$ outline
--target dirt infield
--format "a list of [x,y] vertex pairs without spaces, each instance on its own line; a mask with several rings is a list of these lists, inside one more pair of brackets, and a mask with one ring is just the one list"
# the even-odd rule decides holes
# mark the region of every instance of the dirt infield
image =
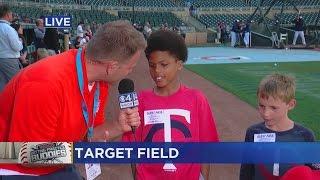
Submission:
[[[259,116],[256,110],[246,103],[240,100],[235,96],[229,93],[194,73],[184,69],[181,74],[181,79],[187,86],[196,88],[202,90],[207,97],[211,105],[216,119],[216,123],[219,135],[221,141],[243,141],[246,128],[252,124],[259,121]],[[102,165],[102,174],[97,179],[123,180],[132,179],[130,165]],[[146,60],[140,60],[134,72],[128,76],[135,81],[136,90],[139,91],[139,90],[152,87],[153,83],[149,75],[148,68]],[[210,179],[215,180],[233,180],[238,179],[239,171],[239,165],[227,165],[224,164],[220,165],[211,165],[210,170]],[[110,89],[110,96],[106,111],[107,125],[111,123],[118,111],[118,103],[116,98],[118,93],[117,90],[117,84]],[[95,136],[98,140],[103,138],[103,129],[100,128],[95,131]],[[78,165],[81,171],[81,173],[85,178],[84,165]]]

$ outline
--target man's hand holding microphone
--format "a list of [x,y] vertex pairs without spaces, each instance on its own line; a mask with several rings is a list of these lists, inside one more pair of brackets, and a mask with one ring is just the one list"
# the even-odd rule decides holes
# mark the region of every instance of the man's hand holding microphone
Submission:
[[140,118],[138,110],[138,107],[133,107],[135,108],[131,108],[121,109],[119,115],[119,122],[121,129],[123,132],[132,131],[134,132],[136,127],[138,127],[140,124]]
[[[124,79],[120,81],[118,87],[119,93],[118,97],[118,101],[120,109],[119,112],[118,119],[114,121],[108,121],[106,126],[99,126],[95,128],[95,134],[94,141],[102,141],[106,142],[109,141],[113,141],[117,139],[124,133],[130,131],[134,132],[136,128],[140,125],[140,118],[138,110],[138,101],[136,92],[134,90],[134,82],[130,79]],[[104,134],[98,133],[100,132],[104,132]]]

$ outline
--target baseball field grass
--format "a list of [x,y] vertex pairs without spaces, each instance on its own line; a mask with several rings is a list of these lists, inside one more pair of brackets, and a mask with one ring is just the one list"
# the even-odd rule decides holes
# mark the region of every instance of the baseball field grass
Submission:
[[320,62],[285,62],[281,63],[250,63],[228,64],[216,64],[194,65],[185,65],[186,68],[198,74],[229,92],[237,96],[244,101],[257,108],[256,90],[260,81],[264,76],[275,72],[289,74],[296,78],[297,87],[296,94],[297,104],[295,108],[289,113],[289,117],[295,121],[313,130],[318,141],[320,140]]

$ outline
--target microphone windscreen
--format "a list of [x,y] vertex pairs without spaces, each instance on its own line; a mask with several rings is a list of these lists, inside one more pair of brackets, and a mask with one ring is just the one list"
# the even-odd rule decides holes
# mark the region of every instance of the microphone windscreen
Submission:
[[[130,108],[137,107],[139,104],[136,92],[134,90],[134,82],[130,79],[129,79],[125,78],[127,79],[123,79],[119,82],[118,89],[119,93],[119,97],[118,97],[120,109]],[[136,127],[132,126],[131,127],[132,132],[134,135]]]
[[124,94],[129,93],[134,91],[134,82],[130,79],[125,78],[127,79],[122,79],[119,83],[118,88],[119,94]]

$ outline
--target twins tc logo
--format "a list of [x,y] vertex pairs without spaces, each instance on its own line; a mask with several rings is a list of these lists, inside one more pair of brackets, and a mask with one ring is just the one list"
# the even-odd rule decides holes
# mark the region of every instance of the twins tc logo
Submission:
[[[173,115],[183,116],[188,123],[190,124],[190,111],[182,109],[157,109],[159,110],[154,110],[144,111],[144,119],[145,125],[153,125],[149,132],[148,133],[144,141],[147,142],[151,142],[153,137],[156,132],[162,129],[164,129],[164,141],[167,142],[172,142],[171,133],[171,129],[173,128],[177,129],[183,133],[186,138],[191,137],[191,133],[189,129],[182,123],[176,120],[172,119],[170,119],[170,116]],[[176,167],[171,163],[166,163],[162,168],[166,171],[176,171]]]

